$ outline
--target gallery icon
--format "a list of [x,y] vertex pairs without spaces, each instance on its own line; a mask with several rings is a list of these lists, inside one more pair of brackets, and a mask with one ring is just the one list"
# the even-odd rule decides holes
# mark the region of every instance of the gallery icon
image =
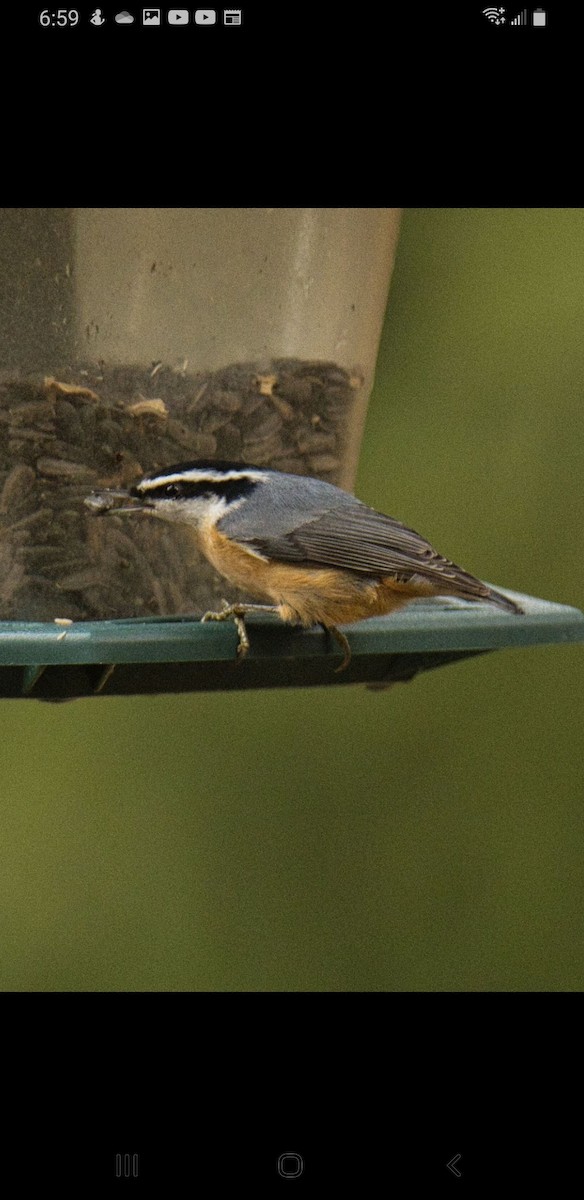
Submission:
[[161,25],[161,10],[157,8],[158,9],[144,9],[142,12],[142,21],[143,25]]
[[210,25],[216,23],[216,11],[214,10],[201,9],[195,11],[195,23],[198,25]]

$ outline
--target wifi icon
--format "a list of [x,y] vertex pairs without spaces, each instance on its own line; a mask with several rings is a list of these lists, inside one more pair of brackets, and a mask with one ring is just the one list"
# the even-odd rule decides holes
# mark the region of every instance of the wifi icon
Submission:
[[500,24],[505,23],[505,8],[496,8],[492,7],[483,10],[483,14],[491,23]]

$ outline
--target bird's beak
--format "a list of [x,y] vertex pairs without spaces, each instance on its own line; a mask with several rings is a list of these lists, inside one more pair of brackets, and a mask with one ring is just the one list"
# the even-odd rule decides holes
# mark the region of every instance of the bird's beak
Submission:
[[139,512],[153,507],[143,500],[132,495],[129,491],[120,489],[104,489],[92,493],[84,498],[84,503],[94,515],[104,515],[108,513]]

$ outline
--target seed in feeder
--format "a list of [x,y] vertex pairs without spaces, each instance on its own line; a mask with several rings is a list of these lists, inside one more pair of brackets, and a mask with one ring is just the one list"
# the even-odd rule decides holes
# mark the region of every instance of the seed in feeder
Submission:
[[164,418],[168,417],[169,411],[163,400],[159,398],[154,398],[150,399],[140,396],[136,402],[127,406],[127,411],[131,413],[133,416],[146,415],[150,414]]
[[[129,489],[144,473],[190,458],[254,461],[302,475],[321,472],[337,483],[358,379],[334,363],[275,358],[264,362],[236,362],[214,371],[187,371],[187,361],[177,367],[150,360],[143,365],[73,364],[25,377],[16,369],[0,372],[0,558],[0,619],[52,620],[55,608],[74,621],[163,614],[193,616],[220,605],[226,586],[180,529],[115,514],[118,500],[105,490]],[[231,589],[229,600],[250,600]],[[158,397],[149,396],[155,378]],[[93,519],[107,512],[107,522]]]
[[0,513],[8,513],[14,507],[18,508],[22,502],[28,495],[35,483],[35,474],[31,467],[19,462],[10,470],[6,478],[0,497]]
[[59,394],[84,397],[95,401],[99,401],[98,395],[91,389],[72,384],[61,382],[51,376],[45,376],[44,381],[44,386],[46,391],[54,391]]

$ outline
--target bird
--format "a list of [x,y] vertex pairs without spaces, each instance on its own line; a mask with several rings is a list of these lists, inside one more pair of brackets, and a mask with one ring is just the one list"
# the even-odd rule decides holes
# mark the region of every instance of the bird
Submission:
[[315,477],[285,473],[266,467],[231,461],[187,461],[150,471],[125,490],[107,488],[85,497],[85,503],[94,514],[142,512],[169,522],[177,522],[193,531],[201,553],[224,579],[264,603],[223,603],[221,610],[204,613],[202,621],[233,619],[239,634],[238,657],[244,657],[250,646],[244,618],[251,612],[274,612],[282,621],[308,627],[320,625],[334,637],[344,653],[338,672],[350,665],[351,653],[348,639],[339,626],[394,612],[420,597],[447,596],[494,605],[508,613],[519,614],[523,611],[516,602],[472,575],[438,552],[424,537],[394,518],[373,509],[343,489]]

